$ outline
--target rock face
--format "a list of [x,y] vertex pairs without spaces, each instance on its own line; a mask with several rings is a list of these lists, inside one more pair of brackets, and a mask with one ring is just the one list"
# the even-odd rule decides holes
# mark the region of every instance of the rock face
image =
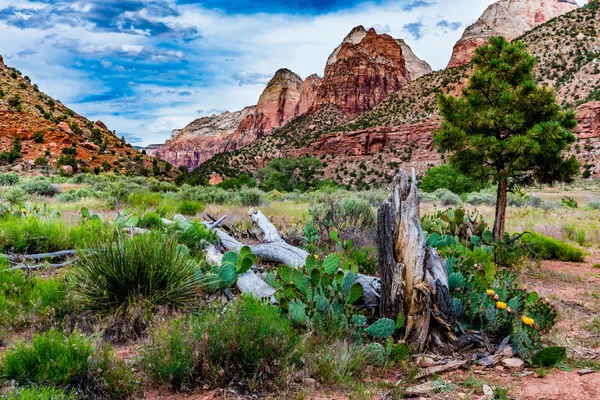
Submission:
[[432,72],[432,68],[426,61],[419,59],[405,41],[401,39],[397,39],[398,44],[402,47],[402,53],[405,59],[406,67],[410,74],[411,82],[419,78]]
[[226,112],[222,114],[200,118],[192,122],[182,129],[177,129],[173,131],[171,139],[154,151],[153,155],[171,163],[176,166],[185,166],[190,170],[195,168],[201,163],[207,160],[216,154],[223,152],[228,141],[236,130],[243,119],[255,112],[255,107],[247,107],[242,110],[234,112]]
[[245,146],[253,142],[263,136],[272,134],[273,130],[282,126],[296,117],[296,109],[301,97],[304,82],[298,75],[287,69],[279,69],[271,80],[261,95],[257,104],[254,112],[246,116],[240,123],[231,140],[226,147],[226,151],[232,151]]
[[409,83],[411,79],[411,75],[407,68],[401,45],[391,36],[384,34],[379,35],[373,28],[367,32],[361,25],[353,29],[338,48],[336,48],[329,58],[325,70],[325,74],[311,108],[311,112],[326,104],[334,104],[340,107],[346,113],[350,115],[358,115],[377,104],[389,95]]
[[322,80],[318,75],[314,74],[306,78],[303,84],[300,97],[295,109],[295,117],[298,117],[308,112],[315,98],[318,89],[321,84]]
[[448,67],[454,67],[468,64],[474,54],[474,50],[485,43],[491,36],[502,35],[511,40],[547,21],[570,11],[575,10],[578,6],[576,0],[501,0],[489,6],[477,22],[466,29],[462,37],[455,46]]

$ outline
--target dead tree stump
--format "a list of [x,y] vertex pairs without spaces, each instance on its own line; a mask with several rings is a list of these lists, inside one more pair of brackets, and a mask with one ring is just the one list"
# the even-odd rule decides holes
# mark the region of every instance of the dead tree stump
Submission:
[[394,179],[392,193],[378,210],[377,227],[377,236],[381,285],[381,315],[395,320],[401,313],[406,317],[406,323],[403,334],[403,339],[419,352],[425,349],[444,351],[450,350],[456,340],[454,332],[455,315],[448,285],[448,277],[445,263],[433,248],[427,246],[420,222],[419,201],[415,173],[413,168],[411,180],[402,169]]

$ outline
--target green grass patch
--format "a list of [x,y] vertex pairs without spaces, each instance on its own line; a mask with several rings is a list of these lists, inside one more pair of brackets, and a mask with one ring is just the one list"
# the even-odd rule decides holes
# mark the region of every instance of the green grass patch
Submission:
[[533,251],[538,258],[548,260],[557,260],[571,262],[584,262],[584,253],[582,249],[578,247],[565,242],[562,242],[554,238],[548,237],[535,232],[527,233],[520,239],[525,243],[531,245]]
[[68,393],[61,389],[53,387],[35,387],[29,388],[25,388],[17,389],[10,393],[4,398],[7,400],[76,400],[77,398],[74,390]]
[[22,385],[45,385],[66,388],[76,388],[88,397],[126,397],[130,395],[134,388],[133,380],[129,371],[122,362],[116,361],[110,347],[100,345],[92,339],[76,332],[66,336],[54,329],[40,334],[35,334],[29,343],[21,341],[16,343],[6,351],[0,366],[0,376],[6,379],[13,380]]
[[187,200],[188,201],[184,201],[179,205],[178,209],[179,213],[184,214],[182,215],[192,216],[196,215],[201,212],[204,211],[204,205],[201,203],[197,201]]

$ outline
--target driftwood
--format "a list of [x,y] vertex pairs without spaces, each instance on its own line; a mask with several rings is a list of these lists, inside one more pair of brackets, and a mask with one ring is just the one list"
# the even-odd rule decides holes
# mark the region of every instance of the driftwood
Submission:
[[421,226],[419,211],[419,201],[414,168],[410,179],[402,169],[394,179],[393,192],[378,210],[377,227],[377,236],[380,272],[382,285],[381,300],[381,316],[395,319],[402,313],[406,318],[406,326],[403,338],[419,352],[428,347],[447,351],[456,340],[453,330],[455,319],[451,296],[449,292],[447,271],[445,263],[437,254],[435,250],[427,247]]
[[[253,254],[261,259],[287,265],[296,268],[303,267],[309,254],[304,250],[289,244],[282,237],[277,229],[261,211],[251,209],[249,215],[258,228],[263,243],[248,245]],[[252,270],[238,276],[237,287],[242,293],[250,293],[259,298],[269,298],[273,301],[274,288],[269,285]],[[380,280],[374,277],[358,274],[356,280],[363,288],[363,295],[359,301],[360,306],[375,308],[379,306],[381,285]],[[224,231],[215,227],[226,218],[222,217],[217,220],[213,217],[210,222],[204,221],[205,226],[215,232],[219,239],[219,245],[226,251],[234,251],[239,252],[245,245]],[[215,246],[209,246],[206,251],[206,260],[210,265],[220,264],[223,253]],[[173,221],[162,221],[169,225],[176,224],[185,230],[191,223],[181,215],[176,215]]]
[[31,254],[27,255],[13,254],[5,255],[0,253],[0,258],[4,258],[10,261],[33,260],[37,260],[61,258],[74,255],[78,252],[75,250],[65,250],[63,251],[53,252],[49,253]]
[[9,268],[5,269],[4,271],[27,270],[33,270],[50,268],[51,269],[57,269],[65,267],[71,265],[78,259],[74,258],[69,260],[62,263],[54,264],[48,264],[28,265],[24,264]]

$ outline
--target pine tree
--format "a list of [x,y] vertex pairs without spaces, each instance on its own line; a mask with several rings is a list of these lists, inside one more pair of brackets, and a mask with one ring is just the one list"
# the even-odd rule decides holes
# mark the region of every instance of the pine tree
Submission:
[[434,143],[441,152],[451,152],[450,163],[464,174],[483,182],[493,182],[498,188],[493,237],[498,241],[504,236],[507,200],[507,193],[514,188],[537,184],[552,184],[558,182],[572,182],[579,172],[580,165],[575,156],[566,157],[564,153],[576,139],[570,131],[577,124],[574,111],[561,111],[552,89],[536,85],[533,72],[536,61],[520,42],[510,43],[503,37],[491,37],[489,43],[477,49],[472,61],[474,72],[459,98],[440,94],[438,101],[443,122],[441,129],[434,133]]

